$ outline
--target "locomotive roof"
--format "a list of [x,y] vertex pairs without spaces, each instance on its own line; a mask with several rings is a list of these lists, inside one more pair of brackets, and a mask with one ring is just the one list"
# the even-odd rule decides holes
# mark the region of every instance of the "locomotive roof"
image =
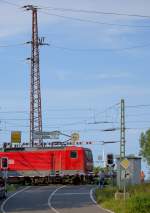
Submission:
[[90,150],[87,148],[75,146],[60,146],[62,147],[58,146],[60,147],[19,147],[11,148],[7,148],[4,150],[2,151],[7,152],[16,152],[20,151],[18,152],[23,151],[43,151],[58,150],[65,150],[63,149],[70,150],[75,149],[77,150],[86,149]]

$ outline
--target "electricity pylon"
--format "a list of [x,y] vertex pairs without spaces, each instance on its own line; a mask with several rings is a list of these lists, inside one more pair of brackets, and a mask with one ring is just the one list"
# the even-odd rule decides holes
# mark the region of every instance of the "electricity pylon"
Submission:
[[[42,133],[42,116],[41,97],[40,79],[39,52],[39,46],[44,45],[49,45],[45,43],[44,42],[44,37],[40,38],[38,36],[38,29],[37,12],[38,8],[32,5],[27,5],[22,8],[24,8],[28,11],[32,11],[32,40],[29,42],[26,43],[31,44],[31,59],[30,57],[31,64],[31,68],[30,87],[30,146],[32,147],[37,143],[42,146],[43,146]],[[38,139],[36,136],[35,138],[36,132],[38,132]]]

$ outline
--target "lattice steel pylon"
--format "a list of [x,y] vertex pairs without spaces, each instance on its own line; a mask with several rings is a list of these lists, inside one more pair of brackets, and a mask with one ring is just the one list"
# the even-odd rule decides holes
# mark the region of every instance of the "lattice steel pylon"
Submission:
[[125,134],[125,129],[126,131],[125,124],[125,103],[124,99],[121,99],[121,111],[120,126],[121,124],[120,133],[120,156],[121,160],[125,158],[125,141],[126,143]]
[[[32,5],[28,5],[24,6],[24,8],[29,11],[30,9],[32,12],[32,41],[26,43],[30,43],[31,45],[31,59],[30,57],[31,63],[31,69],[30,88],[30,146],[32,147],[37,143],[42,146],[43,146],[43,141],[41,136],[40,138],[40,132],[42,136],[42,116],[41,97],[40,78],[39,56],[39,46],[42,45],[48,45],[44,43],[44,37],[40,39],[39,40],[38,33],[38,27],[37,14],[37,10],[38,8]],[[38,138],[36,137],[35,136],[38,131]]]

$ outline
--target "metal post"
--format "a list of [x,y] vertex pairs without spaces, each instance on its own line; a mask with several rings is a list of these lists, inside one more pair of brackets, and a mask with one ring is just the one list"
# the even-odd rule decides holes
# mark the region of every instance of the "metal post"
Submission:
[[102,153],[103,151],[102,155],[103,167],[105,168],[106,167],[105,156],[105,150],[103,149],[105,149],[104,145],[105,145],[103,141],[102,146]]
[[[124,99],[121,99],[121,111],[120,126],[120,162],[121,164],[121,162],[125,157],[125,103]],[[122,173],[122,169],[120,164],[120,166],[119,173],[120,173],[119,178],[120,176],[119,186],[120,190],[122,187],[122,183],[121,185],[122,181],[121,177]]]
[[126,169],[125,171],[124,184],[124,200],[126,200]]
[[[29,58],[31,62],[31,73],[30,92],[30,145],[32,148],[35,144],[36,141],[39,145],[43,146],[43,141],[41,136],[42,132],[42,117],[41,96],[40,79],[39,52],[39,46],[44,45],[49,45],[45,43],[44,42],[44,37],[40,38],[38,36],[38,27],[37,14],[37,10],[38,8],[32,5],[28,5],[23,7],[24,8],[28,11],[32,11],[32,41],[28,42],[27,43],[27,44],[31,44],[31,58]],[[36,132],[41,133],[39,139],[35,138],[35,134]]]

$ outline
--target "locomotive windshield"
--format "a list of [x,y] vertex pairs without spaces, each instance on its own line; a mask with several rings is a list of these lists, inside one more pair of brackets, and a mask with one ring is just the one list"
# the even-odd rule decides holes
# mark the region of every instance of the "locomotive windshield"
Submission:
[[86,157],[89,161],[93,161],[93,158],[91,150],[87,149],[85,151]]

